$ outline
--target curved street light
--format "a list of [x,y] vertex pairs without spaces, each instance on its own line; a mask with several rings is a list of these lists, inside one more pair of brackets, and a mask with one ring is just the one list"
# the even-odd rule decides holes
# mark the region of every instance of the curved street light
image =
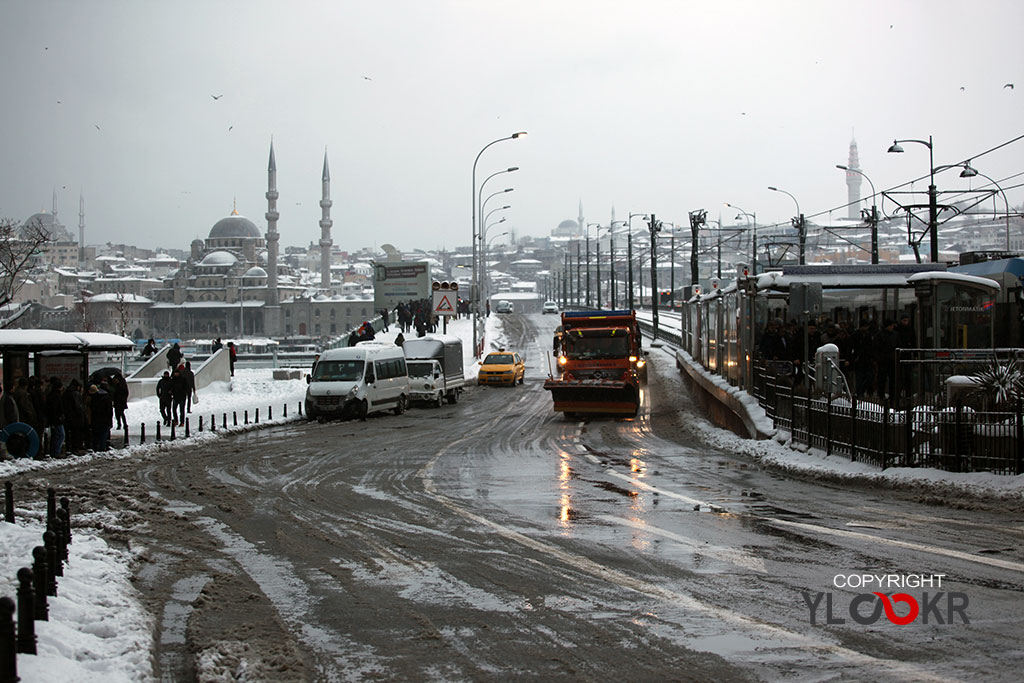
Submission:
[[628,275],[628,301],[630,310],[634,310],[634,292],[633,263],[632,234],[631,223],[633,218],[639,216],[646,220],[648,216],[644,213],[630,213],[626,222],[628,227],[627,234],[627,253]]
[[800,265],[805,265],[805,259],[806,234],[803,214],[801,213],[798,201],[794,195],[787,191],[773,186],[768,186],[769,190],[782,193],[788,195],[795,202],[797,211],[797,227],[799,248],[798,255],[798,261]]
[[929,205],[929,214],[928,229],[930,241],[930,258],[933,263],[938,261],[937,222],[937,193],[934,178],[935,172],[932,135],[927,141],[915,139],[896,140],[888,149],[887,153],[903,153],[904,150],[900,143],[911,142],[921,144],[927,147],[929,151],[929,170],[930,184],[928,189]]
[[[474,281],[477,280],[477,195],[476,172],[478,162],[483,153],[490,147],[500,142],[516,139],[527,134],[524,130],[492,141],[483,147],[476,156],[472,168],[471,205],[472,227],[471,238]],[[472,298],[473,332],[474,358],[480,358],[480,351],[478,341],[478,314],[479,302],[478,293],[474,291]]]
[[1006,214],[1005,248],[1008,252],[1010,248],[1010,211],[1007,197],[1002,187],[992,178],[978,171],[970,165],[970,159],[962,164],[957,164],[953,166],[962,166],[963,170],[960,174],[960,178],[971,178],[976,176],[980,176],[988,180],[991,184],[995,186],[1003,196]]
[[879,218],[875,201],[877,194],[872,181],[863,171],[840,164],[836,164],[836,168],[851,173],[859,174],[867,180],[872,191],[872,202],[871,213],[868,221],[871,228],[871,264],[879,264],[878,243],[878,220]]
[[736,209],[740,215],[752,220],[752,238],[751,261],[751,269],[750,273],[752,276],[757,274],[757,261],[756,222],[756,213],[748,213],[738,206],[724,201],[725,206]]

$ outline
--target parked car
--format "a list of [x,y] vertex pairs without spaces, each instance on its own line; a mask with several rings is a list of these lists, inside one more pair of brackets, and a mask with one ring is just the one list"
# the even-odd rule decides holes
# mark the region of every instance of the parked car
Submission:
[[542,307],[542,313],[545,314],[551,313],[552,314],[559,314],[559,309],[557,303],[553,301],[545,301]]

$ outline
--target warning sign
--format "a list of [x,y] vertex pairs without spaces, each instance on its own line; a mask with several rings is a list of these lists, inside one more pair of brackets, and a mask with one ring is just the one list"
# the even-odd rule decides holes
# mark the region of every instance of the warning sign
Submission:
[[433,313],[440,316],[451,316],[456,314],[457,298],[457,293],[452,291],[433,290]]

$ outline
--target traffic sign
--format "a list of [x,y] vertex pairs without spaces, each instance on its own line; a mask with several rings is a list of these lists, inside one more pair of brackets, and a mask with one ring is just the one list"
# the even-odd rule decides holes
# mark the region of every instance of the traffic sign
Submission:
[[442,290],[433,290],[433,313],[440,316],[451,316],[456,314],[457,298],[456,293],[450,290],[446,291]]

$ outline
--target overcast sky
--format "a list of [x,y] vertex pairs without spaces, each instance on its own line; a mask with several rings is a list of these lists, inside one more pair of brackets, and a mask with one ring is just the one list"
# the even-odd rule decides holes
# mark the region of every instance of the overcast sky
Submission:
[[[859,144],[861,165],[879,190],[928,174],[928,149],[910,143],[903,155],[885,154],[893,138],[934,138],[935,165],[958,162],[1024,134],[1024,3],[981,1],[781,2],[412,0],[364,2],[70,2],[1,0],[0,55],[3,105],[0,164],[0,217],[22,220],[49,205],[55,187],[61,222],[76,227],[79,192],[85,193],[87,241],[185,248],[233,208],[265,230],[266,165],[272,135],[277,156],[281,243],[300,246],[319,239],[320,174],[325,146],[331,163],[334,243],[345,249],[392,243],[400,249],[452,247],[470,242],[472,164],[483,145],[522,129],[527,137],[491,146],[480,159],[477,181],[512,165],[521,170],[491,179],[483,194],[513,186],[514,192],[492,199],[487,210],[511,203],[507,222],[490,230],[492,237],[510,226],[519,234],[544,235],[583,205],[586,221],[608,225],[613,205],[620,220],[631,212],[656,212],[663,220],[685,224],[688,211],[701,208],[731,224],[736,212],[721,206],[728,201],[758,216],[758,224],[784,220],[796,212],[792,199],[766,188],[773,184],[792,193],[808,215],[846,204],[845,177],[834,164],[845,163],[852,134]],[[1024,141],[974,161],[978,170],[999,180],[1024,170]],[[967,186],[954,172],[941,175],[939,189]],[[1017,188],[1009,192],[1013,205],[1024,199]]]

